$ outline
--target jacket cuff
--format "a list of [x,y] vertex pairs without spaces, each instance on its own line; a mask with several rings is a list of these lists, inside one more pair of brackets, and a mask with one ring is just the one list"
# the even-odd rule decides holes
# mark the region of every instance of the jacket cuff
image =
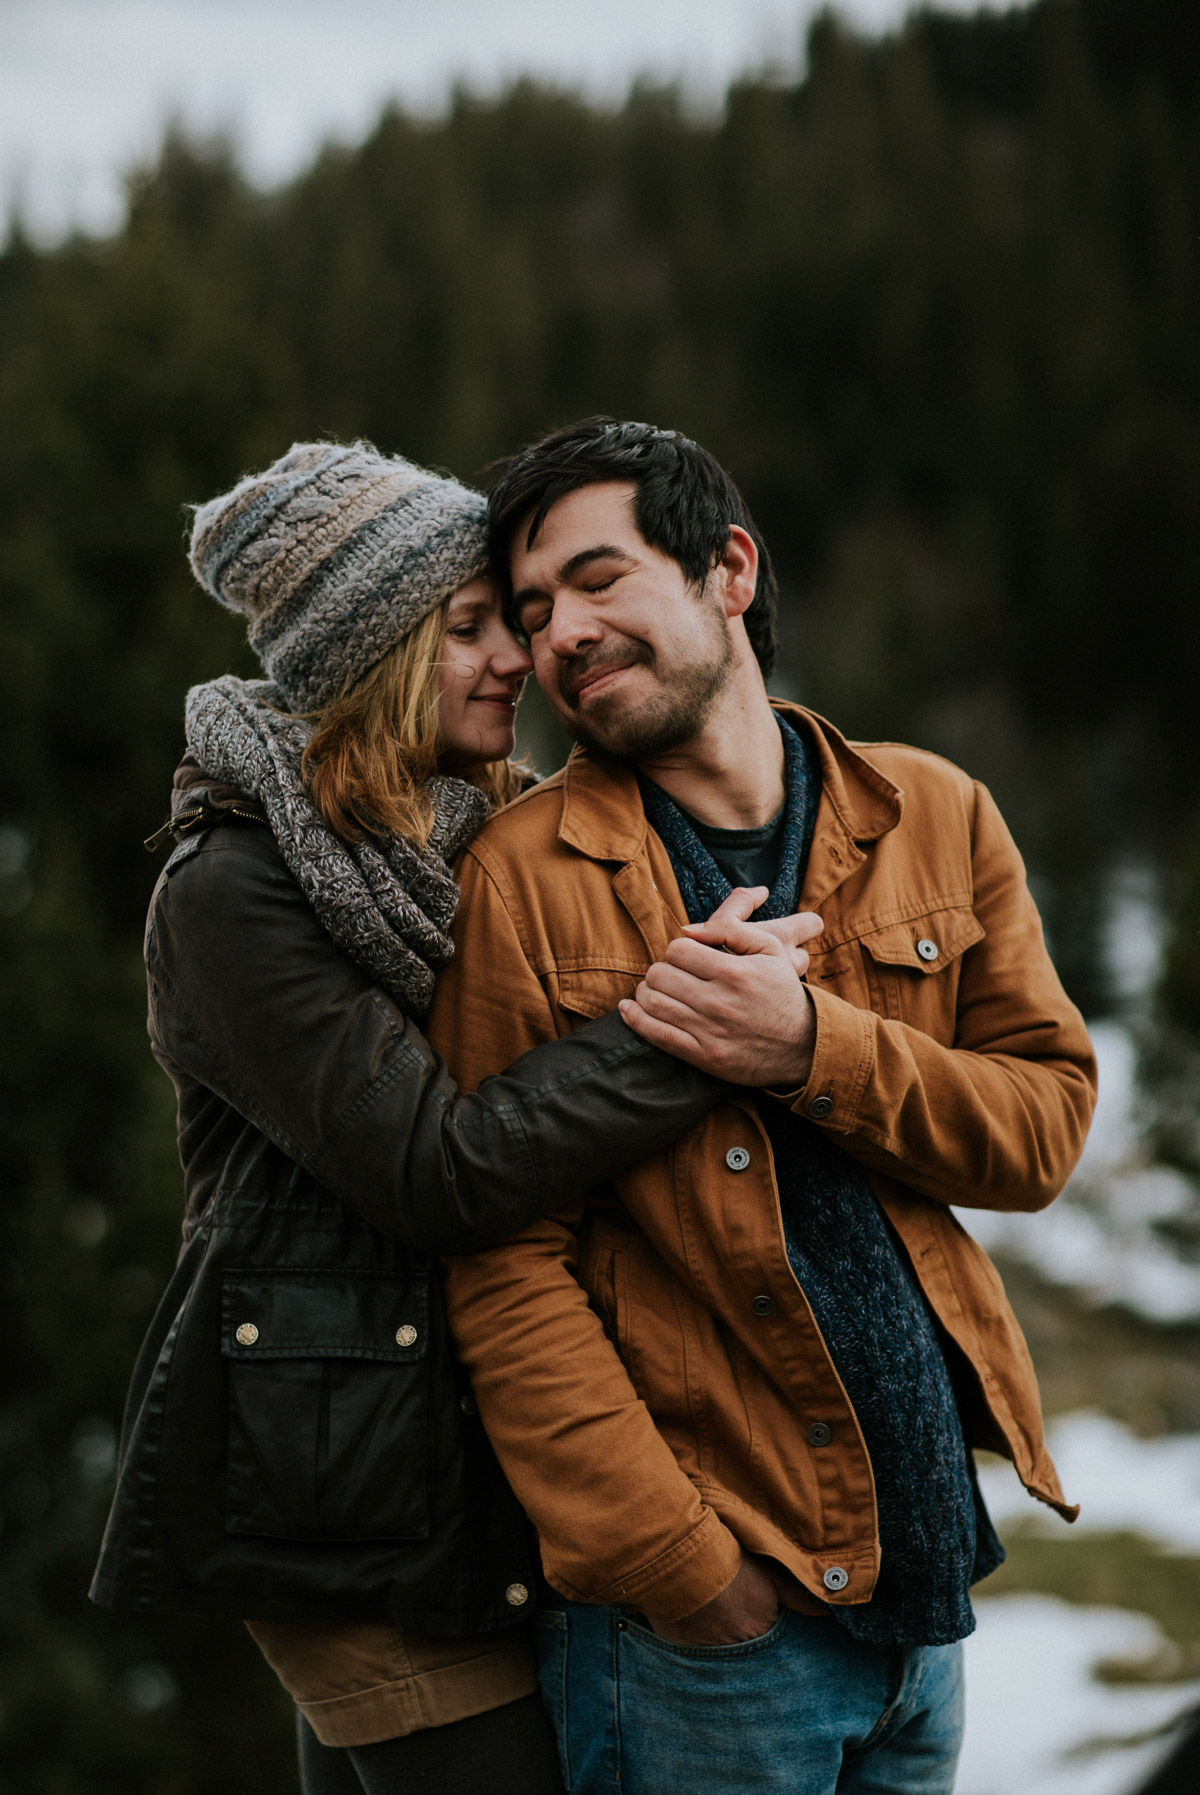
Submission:
[[673,1622],[695,1613],[727,1588],[740,1569],[744,1554],[737,1540],[713,1510],[708,1509],[690,1534],[646,1567],[596,1593],[590,1600],[602,1604],[618,1604],[636,1609],[652,1621]]
[[794,1112],[837,1132],[850,1132],[854,1126],[859,1105],[872,1070],[875,1054],[873,1015],[823,989],[810,987],[809,994],[813,1007],[815,1026],[814,1056],[808,1079],[801,1091],[778,1095]]
[[635,1608],[650,1621],[681,1621],[726,1590],[742,1567],[743,1551],[723,1521],[711,1507],[688,1536],[636,1575],[621,1581],[621,1595],[613,1590],[603,1595],[603,1601],[618,1601],[627,1608]]

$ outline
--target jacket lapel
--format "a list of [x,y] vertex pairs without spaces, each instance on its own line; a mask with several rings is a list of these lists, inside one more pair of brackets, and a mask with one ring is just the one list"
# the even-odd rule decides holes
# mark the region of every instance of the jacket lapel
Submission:
[[686,919],[684,904],[667,854],[647,823],[633,769],[625,765],[596,757],[579,748],[573,749],[564,775],[564,798],[558,833],[560,840],[596,861],[619,863],[613,875],[613,892],[637,928],[647,950],[648,962],[661,958]]
[[812,847],[797,908],[819,911],[828,898],[869,858],[865,849],[898,825],[903,811],[904,793],[826,720],[800,706],[773,700],[773,706],[791,721],[808,729],[817,747],[822,769],[822,791]]

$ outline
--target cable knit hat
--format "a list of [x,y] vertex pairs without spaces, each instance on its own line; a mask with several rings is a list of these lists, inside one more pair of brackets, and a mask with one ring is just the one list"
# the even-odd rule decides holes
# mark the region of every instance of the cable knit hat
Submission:
[[298,443],[262,473],[247,476],[229,492],[196,509],[190,547],[190,563],[201,585],[223,605],[248,617],[250,643],[296,713],[319,708],[350,686],[449,595],[486,569],[485,499],[464,485],[358,443]]

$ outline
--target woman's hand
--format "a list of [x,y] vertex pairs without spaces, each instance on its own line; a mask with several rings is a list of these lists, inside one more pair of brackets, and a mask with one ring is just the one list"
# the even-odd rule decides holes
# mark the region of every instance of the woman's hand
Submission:
[[632,999],[619,1005],[625,1022],[641,1037],[713,1075],[736,1084],[798,1088],[807,1081],[816,1040],[812,1002],[801,980],[809,964],[804,944],[822,931],[822,920],[811,912],[757,925],[746,920],[768,895],[762,887],[735,890],[706,923],[691,925],[669,945],[665,958],[650,967]]

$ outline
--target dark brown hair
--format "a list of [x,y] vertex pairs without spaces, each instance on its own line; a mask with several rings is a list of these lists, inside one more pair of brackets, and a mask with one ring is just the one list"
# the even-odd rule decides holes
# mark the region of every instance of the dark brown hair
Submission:
[[584,485],[627,480],[636,486],[636,522],[644,541],[676,561],[688,580],[700,586],[727,549],[731,525],[747,530],[759,552],[756,593],[744,616],[747,635],[765,679],[772,674],[778,648],[776,621],[778,587],[769,554],[734,481],[709,452],[675,431],[599,416],[559,429],[489,469],[496,476],[488,511],[489,546],[508,598],[512,595],[507,562],[513,533],[526,519],[526,545],[532,546],[552,505]]

